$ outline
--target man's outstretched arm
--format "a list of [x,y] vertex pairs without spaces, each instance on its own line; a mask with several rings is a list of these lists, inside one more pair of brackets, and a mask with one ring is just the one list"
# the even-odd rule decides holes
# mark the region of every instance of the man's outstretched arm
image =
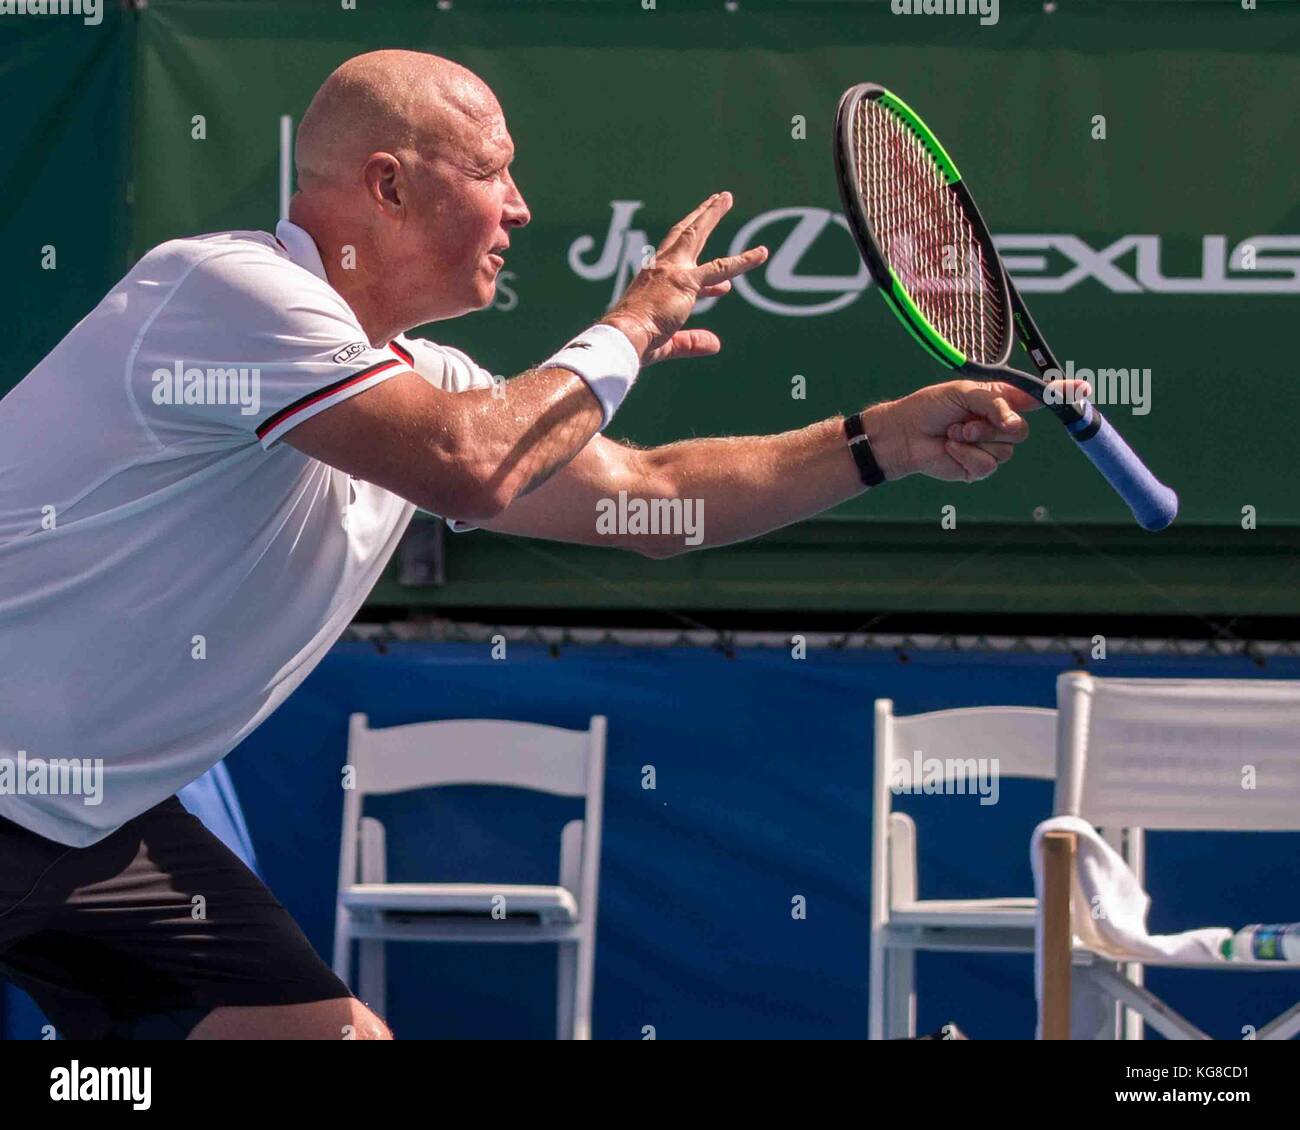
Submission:
[[[552,480],[482,526],[496,531],[567,542],[627,548],[651,557],[665,557],[691,549],[745,540],[813,516],[865,490],[846,442],[842,419],[833,418],[793,431],[767,436],[693,439],[650,449],[629,448],[599,435]],[[989,476],[1027,435],[1027,424],[1019,413],[1040,407],[1037,401],[1009,385],[958,380],[925,388],[899,400],[871,406],[863,414],[867,437],[887,481],[918,473],[945,480],[969,482]],[[700,539],[688,543],[680,530],[675,533],[604,532],[610,523],[597,521],[622,492],[631,500],[695,500]]]
[[[486,390],[447,393],[412,374],[398,375],[300,423],[286,434],[286,443],[326,464],[387,489],[417,505],[448,517],[479,521],[491,519],[539,488],[586,448],[599,427],[607,422],[636,372],[590,384],[565,366],[543,364],[507,382],[502,397]],[[630,351],[643,367],[665,360],[712,355],[722,346],[708,330],[682,328],[700,298],[719,297],[730,290],[732,279],[764,263],[768,252],[763,246],[698,264],[705,242],[733,201],[729,192],[711,196],[669,230],[652,263],[637,274],[617,306],[600,320],[623,334],[622,350]],[[575,346],[594,348],[588,332],[551,360],[559,362]]]

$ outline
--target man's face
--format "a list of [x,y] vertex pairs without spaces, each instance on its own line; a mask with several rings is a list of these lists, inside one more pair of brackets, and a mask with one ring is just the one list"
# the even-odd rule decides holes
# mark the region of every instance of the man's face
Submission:
[[410,246],[419,249],[411,261],[412,276],[429,299],[429,320],[452,317],[488,306],[494,298],[496,283],[513,230],[528,223],[531,215],[509,171],[515,148],[499,112],[476,131],[467,130],[461,144],[421,165],[415,176],[416,197],[408,214],[415,229]]

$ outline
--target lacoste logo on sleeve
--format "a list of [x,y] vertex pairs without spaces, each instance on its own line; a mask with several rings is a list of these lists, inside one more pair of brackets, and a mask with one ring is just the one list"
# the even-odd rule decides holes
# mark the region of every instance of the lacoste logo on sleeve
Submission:
[[352,360],[368,349],[370,347],[364,342],[354,342],[333,355],[333,361],[340,364],[344,364]]
[[591,343],[586,341],[576,340],[563,347],[566,349],[587,349],[591,348]]

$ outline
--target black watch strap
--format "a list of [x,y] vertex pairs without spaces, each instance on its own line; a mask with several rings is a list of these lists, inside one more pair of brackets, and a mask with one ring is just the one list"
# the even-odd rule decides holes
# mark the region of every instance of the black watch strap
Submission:
[[867,487],[874,487],[885,481],[885,476],[875,458],[866,435],[861,412],[845,417],[844,426],[845,434],[849,449],[857,466],[861,480]]

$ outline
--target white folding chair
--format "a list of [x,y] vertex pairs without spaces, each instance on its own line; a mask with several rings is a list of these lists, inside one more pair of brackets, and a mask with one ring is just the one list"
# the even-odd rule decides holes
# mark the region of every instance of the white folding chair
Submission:
[[[590,1039],[603,798],[606,718],[593,715],[588,731],[571,731],[544,725],[493,720],[443,721],[371,729],[365,714],[351,715],[348,759],[353,778],[344,798],[333,969],[350,985],[352,941],[358,941],[358,996],[381,1016],[385,1013],[385,947],[387,940],[512,943],[558,943],[557,1036],[561,1039]],[[365,797],[454,784],[502,785],[585,799],[584,817],[571,821],[562,829],[557,886],[456,883],[391,883],[386,880],[385,829],[379,820],[361,814]]]
[[875,702],[869,1037],[875,1039],[915,1036],[914,953],[918,950],[1033,952],[1036,905],[1033,896],[987,899],[925,900],[918,898],[916,828],[910,815],[892,810],[892,775],[895,759],[911,759],[914,751],[942,759],[998,759],[999,779],[1020,778],[1051,780],[1055,770],[1056,711],[1050,709],[1019,707],[985,707],[953,709],[896,718],[891,700],[880,699]]
[[[1117,824],[1144,829],[1300,831],[1300,681],[1264,680],[1098,678],[1083,672],[1068,672],[1058,678],[1059,735],[1055,814],[1078,816],[1092,824]],[[1144,987],[1114,975],[1113,960],[1076,945],[1070,925],[1073,846],[1061,833],[1044,850],[1045,903],[1055,911],[1045,923],[1044,987],[1039,1016],[1045,1038],[1060,1038],[1070,1031],[1069,999],[1080,980],[1134,1010],[1168,1039],[1206,1039],[1210,1037]],[[1253,973],[1300,969],[1300,963],[1147,961],[1146,965]],[[1256,1039],[1288,1039],[1300,1032],[1299,1003],[1256,1030]]]

